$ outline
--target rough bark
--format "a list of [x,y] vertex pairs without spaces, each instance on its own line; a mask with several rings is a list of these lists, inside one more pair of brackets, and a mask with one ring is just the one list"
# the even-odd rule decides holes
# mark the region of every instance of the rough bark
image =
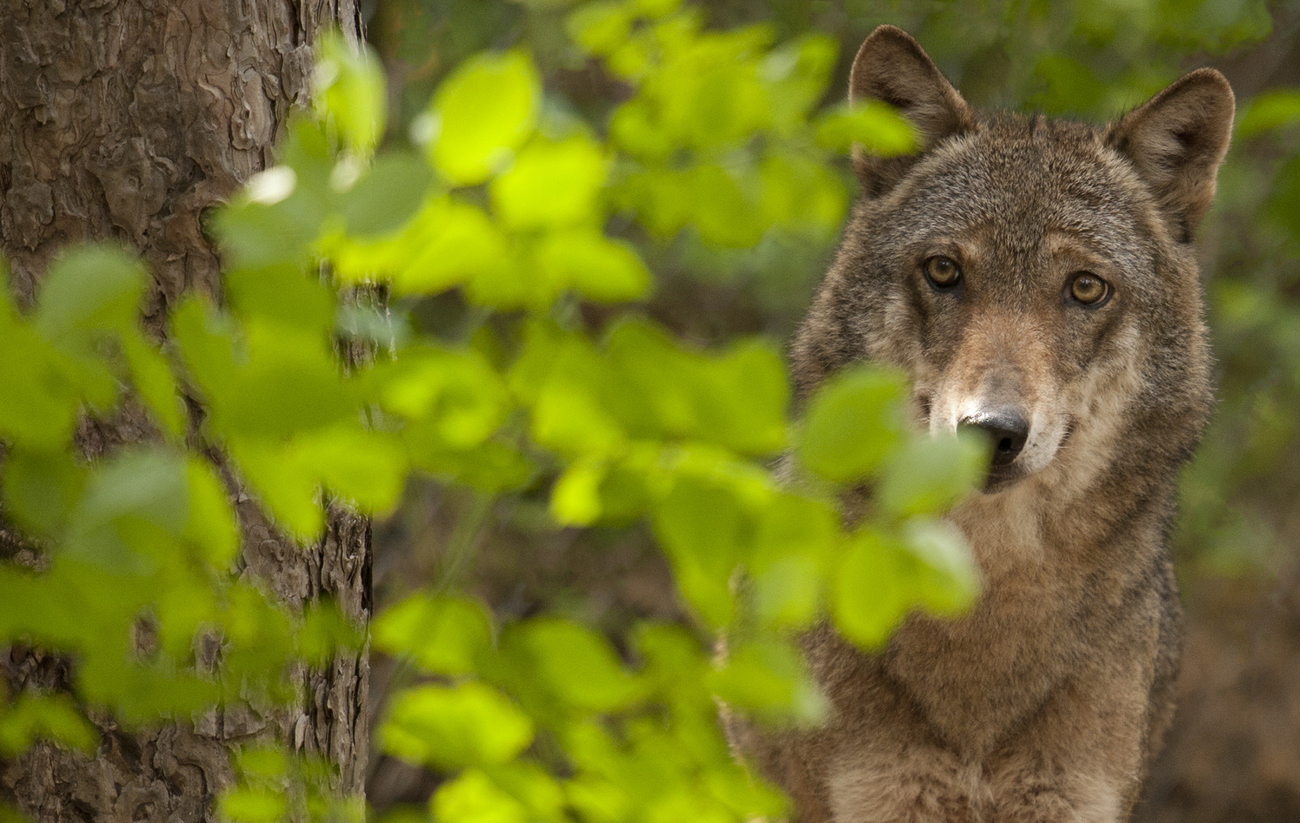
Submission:
[[[149,262],[153,277],[145,320],[158,333],[169,305],[190,288],[220,297],[219,258],[202,231],[203,210],[222,202],[250,175],[265,168],[291,107],[306,100],[313,39],[323,27],[338,23],[347,36],[361,37],[357,0],[0,0],[0,250],[12,263],[12,289],[21,304],[30,304],[52,255],[69,242],[112,238],[132,246]],[[290,741],[301,751],[325,754],[338,765],[338,791],[361,794],[367,750],[366,704],[369,673],[365,653],[339,658],[327,672],[301,672],[302,703],[289,712],[237,707],[144,733],[125,733],[110,718],[92,717],[103,734],[94,760],[41,743],[20,760],[0,763],[0,798],[41,821],[200,821],[212,818],[216,793],[231,781],[230,746],[271,736]],[[294,607],[328,595],[360,622],[370,615],[370,527],[367,520],[333,510],[321,542],[303,549],[277,533],[246,495],[236,496],[244,537],[243,568]],[[69,662],[36,649],[0,649],[0,683],[11,688],[66,688]],[[90,458],[151,435],[143,416],[128,411],[114,421],[87,421],[77,443]],[[24,551],[10,532],[0,532],[0,560],[21,562]]]

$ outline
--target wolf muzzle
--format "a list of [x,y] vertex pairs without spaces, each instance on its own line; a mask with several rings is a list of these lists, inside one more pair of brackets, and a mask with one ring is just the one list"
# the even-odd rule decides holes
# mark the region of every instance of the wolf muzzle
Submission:
[[1010,407],[987,411],[981,411],[961,418],[958,423],[959,429],[981,431],[991,442],[993,447],[989,468],[983,489],[986,493],[994,491],[1017,478],[1019,474],[1014,465],[1024,448],[1030,431],[1030,423],[1021,411]]

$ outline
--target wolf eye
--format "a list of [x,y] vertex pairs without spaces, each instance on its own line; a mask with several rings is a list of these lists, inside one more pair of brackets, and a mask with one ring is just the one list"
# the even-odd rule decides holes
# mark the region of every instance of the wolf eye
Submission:
[[1098,307],[1107,301],[1111,295],[1112,290],[1108,282],[1089,272],[1079,272],[1073,278],[1068,287],[1069,297],[1080,304],[1090,307]]
[[938,289],[949,289],[954,287],[961,281],[961,271],[956,262],[945,256],[934,256],[924,260],[923,267],[924,274],[929,284]]

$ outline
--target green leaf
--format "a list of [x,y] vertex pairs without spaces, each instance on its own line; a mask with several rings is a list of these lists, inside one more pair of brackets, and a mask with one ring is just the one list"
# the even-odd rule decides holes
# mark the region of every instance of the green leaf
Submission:
[[481,54],[463,63],[444,82],[435,96],[431,113],[433,135],[428,147],[434,168],[452,184],[471,185],[481,183],[508,164],[514,153],[533,131],[540,106],[540,78],[530,58],[519,51],[502,54]]
[[434,598],[416,595],[380,612],[372,626],[372,635],[377,648],[394,657],[408,654],[421,669],[435,674],[458,675],[474,673],[483,655],[490,652],[492,647],[492,622],[487,612],[479,602],[462,596],[450,596]]
[[499,787],[482,770],[472,769],[464,772],[454,779],[440,786],[430,802],[434,818],[439,823],[529,823],[531,817],[529,809],[512,795]]
[[895,538],[872,529],[863,529],[853,536],[836,573],[832,578],[831,605],[836,627],[848,639],[867,649],[880,649],[913,604],[913,566],[909,561],[909,555],[903,544]]
[[372,235],[392,231],[411,219],[423,204],[433,177],[427,164],[418,156],[405,152],[384,152],[377,157],[373,166],[351,187],[340,195],[340,208],[348,232],[354,235]]
[[385,432],[368,431],[353,425],[343,425],[300,435],[294,440],[298,458],[306,469],[319,477],[330,491],[352,501],[364,512],[383,515],[393,510],[400,498],[407,468],[406,457],[397,438]]
[[313,540],[322,532],[326,521],[319,500],[319,474],[303,463],[292,445],[255,439],[230,439],[228,443],[229,451],[239,470],[274,520],[289,533],[302,540]]
[[912,438],[892,456],[882,476],[876,499],[883,511],[902,517],[946,511],[979,486],[987,470],[989,458],[989,445],[981,436],[964,433],[959,436],[921,436]]
[[435,201],[417,216],[399,243],[403,258],[396,261],[392,272],[394,293],[401,295],[438,293],[467,280],[480,280],[486,285],[479,288],[491,296],[491,284],[505,277],[523,278],[521,273],[510,269],[511,259],[506,239],[483,211],[477,207],[446,198]]
[[46,340],[82,345],[99,333],[134,330],[145,285],[145,275],[141,263],[125,251],[112,245],[78,246],[60,256],[47,272],[39,296],[39,305],[32,321],[32,328]]
[[128,570],[144,568],[144,555],[167,558],[172,544],[183,532],[188,516],[188,486],[184,459],[179,454],[157,447],[136,447],[118,453],[92,470],[87,480],[85,490],[70,520],[64,551],[81,562],[107,567],[116,567]]
[[142,335],[134,329],[129,329],[121,334],[119,339],[137,392],[167,432],[174,437],[183,437],[186,423],[181,397],[171,373],[170,366],[161,352],[145,341]]
[[305,271],[302,265],[283,265],[237,268],[226,273],[224,284],[232,313],[245,321],[254,318],[267,324],[293,329],[297,332],[325,338],[329,333],[340,301],[334,289],[320,280],[319,271]]
[[730,622],[734,607],[730,584],[732,574],[743,556],[744,546],[750,544],[753,525],[749,514],[729,490],[694,478],[682,477],[655,514],[654,525],[656,535],[667,553],[682,594],[707,624],[718,628]]
[[510,701],[494,689],[476,682],[469,682],[453,687],[425,685],[404,690],[393,696],[388,717],[379,730],[381,750],[412,763],[427,764],[442,769],[503,763],[515,758],[533,739],[533,722]]
[[709,673],[708,685],[721,700],[767,720],[779,719],[813,725],[824,721],[830,706],[810,676],[799,650],[792,643],[767,639],[743,643],[729,648],[722,666]]
[[116,397],[118,385],[102,360],[87,358],[79,359],[45,341],[6,307],[0,308],[0,367],[5,377],[4,391],[0,391],[0,436],[37,448],[57,449],[63,447],[71,435],[85,399],[98,406],[107,407]]
[[428,420],[444,449],[465,449],[482,444],[502,425],[509,409],[509,395],[499,375],[482,355],[472,350],[450,350],[424,345],[408,347],[396,361],[376,368],[371,376],[378,388],[379,398],[385,409],[411,420]]
[[947,522],[925,519],[909,521],[904,532],[907,546],[913,557],[919,561],[918,584],[921,603],[931,612],[947,616],[958,616],[974,604],[980,592],[980,576],[964,537],[956,527]]
[[802,627],[814,620],[820,613],[822,580],[840,545],[839,514],[825,502],[784,492],[774,496],[761,513],[757,538],[747,559],[751,577],[750,584],[757,616],[763,625],[774,627]]
[[559,288],[573,288],[592,301],[615,303],[638,299],[644,296],[651,283],[651,273],[631,243],[608,238],[591,229],[575,229],[546,234],[535,250],[538,269],[544,278]]
[[642,691],[637,681],[625,671],[613,649],[605,638],[576,623],[558,618],[536,618],[508,628],[502,639],[502,651],[528,674],[528,682],[546,689],[561,704],[585,711],[608,712],[627,707],[639,699]]
[[1239,138],[1250,138],[1272,130],[1283,128],[1300,121],[1300,89],[1289,89],[1274,89],[1263,92],[1250,99],[1244,112],[1238,120],[1236,130]]
[[312,97],[316,111],[333,124],[346,143],[363,155],[369,155],[378,143],[385,130],[387,86],[381,62],[372,49],[365,43],[350,43],[335,29],[318,36],[316,47],[316,64],[312,79]]
[[766,228],[761,219],[762,213],[758,188],[761,181],[755,176],[714,164],[703,164],[694,168],[686,182],[687,190],[675,192],[672,196],[683,198],[689,209],[690,220],[706,243],[733,248],[743,248],[756,245]]
[[490,191],[494,210],[508,228],[522,230],[589,222],[599,218],[598,196],[607,176],[608,161],[600,146],[585,135],[580,134],[557,142],[534,140],[521,151],[510,168],[491,182]]
[[99,739],[99,732],[80,712],[69,695],[20,693],[9,704],[0,703],[0,754],[10,759],[20,755],[38,739],[48,739],[92,757]]
[[898,447],[906,429],[904,403],[906,388],[901,378],[892,373],[869,367],[859,367],[834,376],[823,385],[810,402],[804,421],[797,451],[800,461],[805,467],[827,479],[843,482],[851,482],[876,473],[885,459]]
[[620,0],[605,0],[605,2],[588,2],[580,6],[566,18],[565,28],[570,37],[587,53],[595,55],[608,55],[627,40],[635,14],[629,4]]
[[607,475],[607,464],[600,460],[579,460],[570,465],[557,480],[552,492],[550,510],[556,521],[562,525],[585,526],[591,525],[600,518],[602,511],[600,487]]
[[914,153],[919,147],[914,127],[893,107],[880,101],[870,100],[850,107],[846,104],[835,108],[822,115],[816,125],[816,140],[819,146],[830,150],[847,152],[850,148],[859,147],[867,154],[882,157],[889,157]]
[[31,450],[18,446],[7,450],[0,479],[0,490],[3,494],[5,510],[21,528],[34,535],[50,538],[60,535],[66,527],[85,486],[87,472],[62,450],[45,452]]
[[223,790],[218,799],[218,814],[221,819],[233,823],[277,823],[288,817],[288,797],[280,790],[269,788],[237,786]]

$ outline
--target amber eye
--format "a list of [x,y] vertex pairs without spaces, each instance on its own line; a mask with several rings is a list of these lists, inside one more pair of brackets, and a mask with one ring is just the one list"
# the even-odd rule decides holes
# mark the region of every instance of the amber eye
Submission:
[[933,287],[940,289],[949,289],[958,285],[961,279],[961,271],[956,262],[945,256],[936,256],[926,259],[922,267],[926,278]]
[[1073,278],[1069,285],[1069,296],[1075,301],[1085,306],[1094,307],[1099,306],[1108,300],[1112,291],[1110,285],[1104,280],[1089,272],[1079,272]]

